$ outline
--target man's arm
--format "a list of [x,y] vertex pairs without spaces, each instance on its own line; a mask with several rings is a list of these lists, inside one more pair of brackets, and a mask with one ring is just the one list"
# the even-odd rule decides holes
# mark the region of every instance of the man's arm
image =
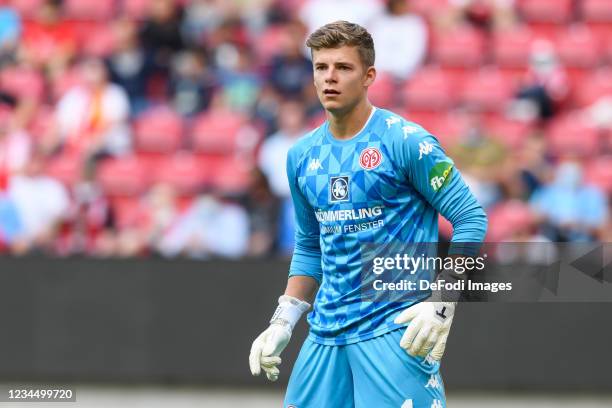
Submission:
[[291,276],[288,280],[285,292],[284,294],[312,304],[319,285],[316,279],[308,276]]
[[295,246],[289,272],[289,276],[285,293],[278,299],[278,306],[270,321],[270,326],[256,338],[252,345],[249,358],[250,369],[253,375],[259,375],[261,370],[265,371],[268,379],[274,381],[278,378],[279,370],[277,366],[281,363],[280,354],[289,342],[293,329],[301,317],[310,307],[322,278],[321,257],[321,251],[319,239],[319,225],[314,215],[314,211],[298,187],[296,173],[297,168],[296,149],[292,148],[288,154],[287,165],[287,173],[294,206],[296,223]]
[[[445,153],[435,138],[423,130],[407,137],[401,153],[407,178],[419,193],[441,214],[450,221],[454,229],[449,254],[454,257],[475,256],[479,249],[479,245],[484,239],[487,227],[487,218],[485,213],[455,167],[453,162]],[[455,305],[459,299],[460,291],[434,292],[430,301],[418,303],[403,311],[394,321],[399,324],[409,324],[400,342],[401,346],[413,355],[424,356],[428,354],[434,359],[440,360],[444,352],[447,339],[454,315]],[[465,275],[457,273],[453,270],[444,270],[437,279],[453,282],[465,279]]]

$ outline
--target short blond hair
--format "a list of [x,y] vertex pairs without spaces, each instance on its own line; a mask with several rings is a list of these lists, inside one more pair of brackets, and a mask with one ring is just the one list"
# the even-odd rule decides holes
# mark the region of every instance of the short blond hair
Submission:
[[325,25],[319,28],[308,37],[306,44],[312,51],[329,48],[338,48],[344,46],[353,46],[357,48],[361,61],[366,68],[373,66],[375,62],[375,53],[373,40],[369,32],[360,25],[346,21],[340,20]]

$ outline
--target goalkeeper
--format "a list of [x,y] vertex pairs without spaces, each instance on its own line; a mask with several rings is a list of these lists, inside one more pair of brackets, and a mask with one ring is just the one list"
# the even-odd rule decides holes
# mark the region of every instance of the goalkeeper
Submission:
[[[279,375],[280,355],[290,339],[293,328],[303,314],[308,311],[309,334],[303,345],[290,377],[283,407],[308,408],[390,407],[441,408],[446,406],[443,385],[439,372],[439,361],[443,354],[457,299],[451,297],[427,301],[422,297],[407,302],[376,302],[363,300],[361,275],[366,257],[364,246],[383,246],[392,243],[429,243],[438,241],[438,213],[442,214],[454,227],[451,243],[482,242],[487,226],[486,215],[435,138],[423,128],[389,111],[372,106],[367,97],[367,89],[375,81],[374,46],[370,34],[360,25],[339,21],[325,25],[310,35],[306,43],[312,53],[314,86],[328,118],[325,123],[299,140],[290,150],[287,160],[287,172],[296,214],[296,240],[287,286],[267,329],[256,338],[252,345],[249,361],[253,376],[263,372],[273,382]],[[462,278],[451,272],[445,280]]]

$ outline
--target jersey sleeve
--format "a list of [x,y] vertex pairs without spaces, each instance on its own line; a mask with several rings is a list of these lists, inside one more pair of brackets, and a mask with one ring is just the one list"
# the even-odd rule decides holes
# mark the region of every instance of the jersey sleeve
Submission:
[[[408,126],[401,138],[403,142],[400,155],[403,169],[408,180],[421,195],[441,214],[452,224],[454,229],[451,243],[479,243],[483,241],[486,233],[487,225],[487,218],[484,211],[464,181],[451,158],[447,156],[437,139],[422,128],[414,126]],[[460,245],[451,245],[451,252],[464,253],[469,245],[462,249]]]
[[314,278],[320,285],[322,278],[321,253],[319,224],[314,215],[314,211],[298,187],[296,172],[298,163],[297,162],[297,153],[294,147],[289,152],[287,159],[287,174],[292,198],[294,206],[296,225],[295,226],[295,245],[289,271],[289,276],[308,276]]

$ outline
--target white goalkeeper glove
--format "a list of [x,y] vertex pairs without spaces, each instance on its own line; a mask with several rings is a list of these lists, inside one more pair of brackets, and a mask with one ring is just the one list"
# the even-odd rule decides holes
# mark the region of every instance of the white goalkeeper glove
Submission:
[[252,375],[258,376],[262,369],[270,381],[277,381],[279,374],[278,366],[281,362],[280,354],[286,347],[290,339],[293,329],[299,320],[302,314],[310,308],[310,304],[290,296],[284,295],[278,299],[278,306],[270,321],[270,326],[256,338],[252,344],[249,357],[249,364]]
[[400,346],[405,349],[408,354],[415,356],[425,357],[429,354],[432,359],[440,361],[444,353],[449,332],[451,327],[455,309],[455,303],[451,302],[438,302],[424,301],[411,306],[399,314],[394,321],[397,324],[409,324],[405,332],[400,341]]

